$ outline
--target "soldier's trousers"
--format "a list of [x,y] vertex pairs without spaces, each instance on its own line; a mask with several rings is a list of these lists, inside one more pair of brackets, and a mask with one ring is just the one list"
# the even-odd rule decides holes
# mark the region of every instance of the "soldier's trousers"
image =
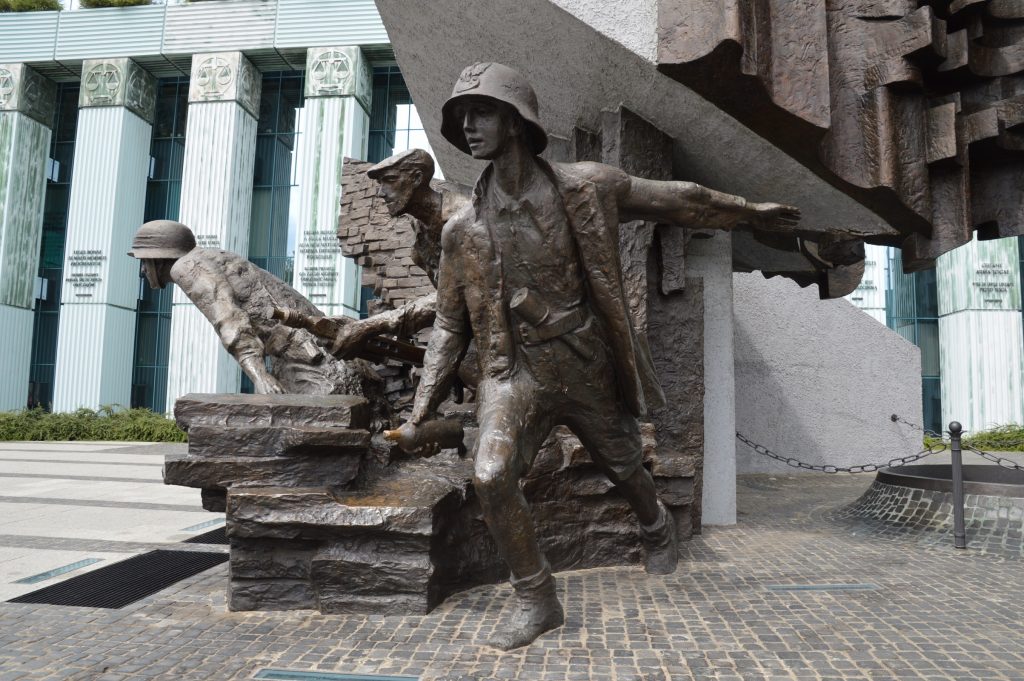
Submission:
[[500,552],[512,568],[513,578],[526,578],[545,565],[534,535],[532,519],[518,484],[553,426],[566,425],[579,438],[595,462],[616,483],[627,480],[643,462],[638,421],[617,397],[614,369],[609,359],[609,352],[591,322],[575,334],[595,356],[594,360],[583,359],[565,343],[557,339],[518,349],[515,367],[508,376],[484,378],[479,385],[477,396],[480,429],[475,450],[475,486],[491,531]]

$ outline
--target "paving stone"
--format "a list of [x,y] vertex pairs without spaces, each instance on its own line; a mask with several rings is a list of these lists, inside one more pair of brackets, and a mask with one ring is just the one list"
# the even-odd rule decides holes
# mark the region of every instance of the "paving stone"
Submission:
[[[878,681],[883,679],[960,681],[1024,679],[1024,648],[1020,645],[1024,579],[1021,559],[1008,552],[952,549],[952,541],[939,541],[933,529],[906,527],[885,532],[879,521],[853,517],[848,511],[871,485],[870,476],[809,476],[742,476],[738,487],[739,525],[707,528],[684,544],[682,565],[673,576],[653,577],[634,567],[612,567],[561,573],[555,578],[567,612],[567,625],[522,650],[502,654],[479,644],[514,607],[508,585],[478,587],[454,595],[425,616],[322,614],[311,610],[287,612],[230,612],[223,589],[229,568],[221,565],[120,610],[0,603],[0,679],[119,679],[250,680],[263,668],[419,676],[424,681],[488,681],[500,679],[551,681],[809,680]],[[826,584],[873,583],[879,588],[866,591],[769,591],[767,584]]]

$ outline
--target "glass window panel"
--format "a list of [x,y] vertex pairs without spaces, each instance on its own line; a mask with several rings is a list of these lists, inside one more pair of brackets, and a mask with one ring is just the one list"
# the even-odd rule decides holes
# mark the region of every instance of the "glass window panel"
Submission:
[[941,383],[940,379],[931,377],[924,377],[922,381],[923,403],[923,412],[924,428],[940,434],[943,429],[941,409]]
[[922,319],[918,321],[917,342],[921,350],[922,376],[940,376],[939,344],[938,321]]
[[938,317],[938,309],[936,279],[936,272],[933,268],[915,273],[915,283],[917,306],[917,315],[920,317]]
[[269,237],[273,198],[273,190],[269,188],[256,187],[253,191],[253,200],[251,216],[249,254],[250,260],[269,255]]
[[51,158],[58,163],[53,181],[59,183],[70,183],[71,179],[71,171],[73,166],[74,146],[74,142],[59,142],[54,145]]
[[274,155],[272,179],[273,186],[288,186],[291,182],[292,150],[294,143],[291,135],[284,136],[275,136],[270,139],[274,139],[273,151]]
[[256,142],[256,152],[254,162],[254,186],[269,186],[273,184],[274,162],[274,149],[276,142],[273,136],[269,135],[258,135]]
[[159,138],[171,137],[174,133],[176,120],[176,108],[178,93],[178,87],[176,82],[161,82],[157,90],[153,130],[153,136]]
[[137,317],[136,340],[135,366],[151,366],[155,364],[157,351],[155,346],[158,340],[158,320],[154,314],[139,314]]
[[274,132],[278,118],[278,107],[280,87],[280,79],[269,77],[262,78],[262,85],[257,132],[261,134]]
[[50,229],[44,227],[41,246],[41,267],[48,269],[56,269],[58,280],[60,277],[60,273],[63,263],[65,236],[65,231],[62,229]]
[[70,87],[62,85],[58,92],[57,110],[55,115],[57,121],[53,136],[54,140],[60,142],[74,142],[77,123],[79,90],[79,86]]

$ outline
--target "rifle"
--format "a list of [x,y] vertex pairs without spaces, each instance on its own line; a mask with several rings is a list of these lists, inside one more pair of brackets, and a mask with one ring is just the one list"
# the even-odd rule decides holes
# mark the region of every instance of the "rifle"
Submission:
[[[341,331],[345,325],[354,322],[314,315],[308,315],[292,309],[272,307],[267,310],[267,319],[277,320],[289,327],[304,329],[330,342],[326,347],[331,354],[337,356],[340,350]],[[366,339],[352,352],[351,356],[379,364],[389,360],[395,360],[417,366],[422,366],[425,353],[425,348],[410,343],[385,336],[377,335]]]

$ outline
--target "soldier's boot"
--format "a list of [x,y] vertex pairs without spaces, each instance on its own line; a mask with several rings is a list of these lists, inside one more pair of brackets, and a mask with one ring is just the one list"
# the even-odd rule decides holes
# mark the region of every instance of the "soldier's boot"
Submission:
[[646,552],[645,561],[645,569],[648,574],[671,574],[676,570],[678,559],[678,543],[675,525],[672,515],[659,499],[659,518],[651,525],[647,526],[641,525],[641,535]]
[[500,624],[501,629],[488,641],[491,646],[506,651],[527,645],[544,633],[564,625],[564,612],[556,594],[555,581],[546,562],[541,571],[530,577],[522,579],[511,578],[511,582],[519,602],[513,616],[507,621]]

